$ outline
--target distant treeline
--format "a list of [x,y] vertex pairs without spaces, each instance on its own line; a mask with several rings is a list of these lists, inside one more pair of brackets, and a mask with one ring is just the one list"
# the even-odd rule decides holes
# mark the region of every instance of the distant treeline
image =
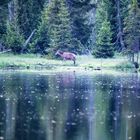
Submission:
[[66,51],[71,51],[76,53],[83,54],[92,53],[96,57],[100,58],[101,57],[105,58],[109,57],[113,57],[115,52],[120,52],[129,55],[131,60],[134,61],[135,53],[138,60],[138,54],[140,46],[140,2],[137,0],[71,0],[8,0],[4,0],[1,2],[0,0],[0,49],[11,49],[15,53],[36,53],[47,54],[53,56],[54,52],[59,49]]

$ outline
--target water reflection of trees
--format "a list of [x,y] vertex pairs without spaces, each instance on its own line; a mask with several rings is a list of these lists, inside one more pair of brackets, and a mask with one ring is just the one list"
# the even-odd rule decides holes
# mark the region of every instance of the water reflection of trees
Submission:
[[[90,112],[91,114],[93,110],[90,108],[89,107],[89,103],[90,97],[92,93],[91,93],[93,89],[92,86],[92,81],[90,76],[84,77],[80,76],[76,78],[75,84],[73,88],[73,95],[70,101],[69,108],[68,112],[69,110],[67,121],[68,125],[66,125],[67,131],[67,135],[66,139],[71,140],[88,139],[89,137],[89,129],[88,116]],[[89,113],[89,109],[91,109],[90,111]]]
[[[114,140],[119,139],[117,140],[126,139],[132,139],[136,140],[139,139],[138,132],[140,132],[139,124],[140,122],[138,121],[139,115],[138,116],[139,112],[140,111],[138,107],[140,103],[138,102],[140,101],[137,97],[137,96],[140,92],[139,86],[140,80],[136,75],[131,75],[133,76],[116,76],[112,77],[108,76],[97,77],[96,82],[97,80],[97,90],[98,95],[96,95],[97,100],[95,101],[100,101],[95,104],[100,106],[95,107],[99,110],[99,112],[97,116],[101,115],[105,116],[100,120],[100,116],[96,121],[97,126],[101,129],[96,131],[98,132],[96,133],[98,134],[100,140],[100,134],[103,134],[104,138],[105,139],[109,139]],[[106,124],[102,126],[101,126],[100,123]],[[102,114],[102,110],[104,112],[105,110],[105,114]],[[101,99],[98,100],[97,96]],[[104,120],[103,122],[101,121]],[[97,136],[96,137],[98,140]]]
[[140,108],[139,110],[140,102],[140,79],[137,75],[127,76],[93,75],[79,75],[73,72],[64,74],[58,73],[55,75],[22,74],[4,74],[0,76],[0,113],[0,139],[13,140],[61,140],[77,140],[81,139],[88,140],[99,140],[103,138],[106,140],[120,140],[131,139],[136,140],[140,139]]

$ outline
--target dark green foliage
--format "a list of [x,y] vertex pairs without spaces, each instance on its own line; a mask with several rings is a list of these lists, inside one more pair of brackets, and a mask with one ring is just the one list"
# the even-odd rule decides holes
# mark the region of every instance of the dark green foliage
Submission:
[[133,0],[132,4],[130,5],[129,6],[128,16],[125,19],[125,29],[124,27],[125,35],[125,40],[127,47],[127,52],[130,53],[137,53],[139,51],[140,45],[139,47],[140,43],[139,44],[140,40],[140,7],[139,9],[137,0]]
[[40,46],[41,50],[46,51],[52,53],[61,48],[61,49],[66,50],[70,50],[72,49],[71,40],[71,24],[68,10],[67,6],[65,2],[65,0],[53,0],[48,4],[46,6],[42,14],[42,20],[38,29],[38,37],[37,45]]
[[[6,32],[6,19],[8,14],[7,9],[8,9],[6,0],[5,2],[2,3],[1,1],[0,6],[0,42],[3,42],[2,38],[3,40],[3,36]],[[1,4],[2,4],[2,5],[1,6]]]
[[5,6],[3,5],[9,4],[7,3],[11,0],[1,0],[0,2],[0,6]]
[[[140,0],[97,0],[99,1],[93,0],[4,0],[0,2],[0,43],[7,48],[11,48],[14,53],[19,53],[23,45],[33,31],[36,29],[36,33],[31,39],[26,48],[27,52],[32,52],[46,54],[52,54],[58,49],[74,52],[82,54],[88,49],[94,50],[94,55],[97,57],[112,57],[115,51],[124,52],[124,51],[133,56],[137,53],[138,54],[140,46]],[[13,19],[11,21],[9,17],[10,17],[9,6],[10,2],[13,2],[13,7],[11,10]],[[94,19],[94,23],[90,21]],[[91,40],[95,40],[92,42]]]
[[11,50],[15,53],[20,53],[20,52],[22,48],[23,42],[24,44],[24,39],[22,35],[18,32],[16,28],[13,24],[7,23],[7,28],[6,33],[4,38],[5,44],[7,49],[13,49]]
[[23,0],[18,0],[18,6],[19,4],[18,13],[18,20],[20,25],[20,29],[24,35],[26,39],[29,36],[33,30],[36,29],[40,19],[41,15],[41,11],[43,10],[44,4],[46,0],[25,0],[27,1]]
[[79,46],[77,50],[77,51],[81,52],[87,48],[89,39],[91,34],[92,29],[91,27],[91,23],[90,25],[88,21],[89,19],[89,15],[88,15],[91,9],[95,8],[95,4],[91,1],[93,0],[83,0],[85,1],[77,0],[67,0],[69,7],[70,15],[72,23],[72,36],[74,39],[74,46]]
[[108,15],[109,15],[109,12],[107,10],[108,6],[107,8],[108,3],[105,2],[109,2],[105,0],[105,1],[100,2],[98,6],[96,17],[96,47],[94,47],[93,53],[95,57],[100,58],[104,58],[113,57],[114,53],[112,40],[112,36],[113,32],[112,34],[110,19]]
[[112,37],[111,39],[112,34],[111,33],[110,22],[109,22],[105,19],[102,24],[100,29],[98,33],[96,44],[96,49],[95,47],[93,54],[96,56],[94,57],[100,58],[104,58],[113,57],[114,54],[113,49],[113,44],[111,43]]
[[[0,42],[1,42],[8,48],[10,48],[11,47],[15,54],[15,52],[17,52],[19,53],[24,42],[22,41],[25,40],[26,40],[34,29],[36,29],[40,19],[42,10],[44,6],[44,4],[46,0],[34,1],[34,0],[6,0],[2,2],[2,5],[0,5]],[[11,10],[12,13],[9,12],[8,6],[10,2],[11,2],[15,3],[11,6],[13,6]],[[9,17],[11,13],[12,14],[14,15],[12,21],[9,21]],[[10,23],[6,24],[8,20],[8,22]],[[28,50],[30,49],[29,47]]]

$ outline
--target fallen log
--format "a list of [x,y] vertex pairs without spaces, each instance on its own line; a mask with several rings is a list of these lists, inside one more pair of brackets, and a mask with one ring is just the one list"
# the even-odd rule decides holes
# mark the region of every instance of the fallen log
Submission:
[[35,28],[32,32],[23,45],[21,52],[22,54],[23,52],[26,48],[28,44],[33,36],[36,30]]
[[7,53],[7,52],[11,52],[13,50],[9,49],[7,50],[1,51],[0,54]]

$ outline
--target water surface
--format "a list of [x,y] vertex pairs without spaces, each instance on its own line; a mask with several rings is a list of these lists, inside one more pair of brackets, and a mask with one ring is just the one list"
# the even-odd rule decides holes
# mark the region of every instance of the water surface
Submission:
[[56,73],[46,75],[42,75],[38,73],[34,73],[6,72],[0,74],[0,140],[139,140],[140,138],[140,78],[137,74],[122,75],[96,74],[90,74],[86,73],[82,74],[76,72]]

